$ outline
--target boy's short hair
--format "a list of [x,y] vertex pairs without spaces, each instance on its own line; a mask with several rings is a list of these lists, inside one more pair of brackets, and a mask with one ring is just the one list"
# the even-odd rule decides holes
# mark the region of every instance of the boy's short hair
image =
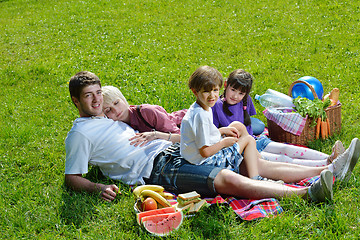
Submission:
[[102,87],[103,100],[105,106],[105,104],[109,105],[117,99],[119,98],[129,106],[129,105],[127,101],[121,92],[117,87],[111,86],[106,86]]
[[87,86],[92,85],[98,84],[101,87],[100,79],[93,73],[92,73],[88,71],[81,71],[72,76],[69,82],[69,88],[70,96],[79,99],[82,89]]
[[202,66],[197,69],[196,69],[194,73],[190,76],[188,85],[190,89],[193,89],[198,92],[202,89],[206,91],[210,91],[215,87],[217,86],[221,88],[223,83],[223,78],[220,72],[214,68],[209,66]]

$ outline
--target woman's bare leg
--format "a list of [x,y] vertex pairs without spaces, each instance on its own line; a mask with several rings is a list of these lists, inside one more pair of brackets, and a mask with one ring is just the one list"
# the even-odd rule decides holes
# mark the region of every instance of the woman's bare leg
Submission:
[[272,162],[261,159],[259,159],[258,164],[259,174],[263,177],[276,180],[282,180],[288,183],[297,182],[305,178],[311,177],[315,176],[320,175],[321,171],[327,169],[327,166],[321,167],[311,167],[285,163],[279,162]]
[[283,197],[290,197],[296,195],[308,199],[308,188],[294,188],[284,185],[266,181],[260,181],[251,179],[240,175],[233,172],[229,170],[223,169],[218,174],[215,178],[214,183],[215,188],[218,193],[223,194],[252,199],[272,198]]

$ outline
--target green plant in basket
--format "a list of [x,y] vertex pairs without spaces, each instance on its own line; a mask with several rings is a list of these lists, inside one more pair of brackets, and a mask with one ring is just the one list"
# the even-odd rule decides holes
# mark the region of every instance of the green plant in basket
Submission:
[[295,106],[295,110],[303,117],[309,116],[308,117],[312,120],[310,124],[311,128],[312,127],[316,125],[316,121],[319,117],[324,122],[327,118],[326,114],[325,109],[330,106],[331,103],[329,99],[325,100],[324,102],[317,98],[313,100],[309,100],[308,98],[301,97],[297,97],[297,98],[293,100],[293,102]]
[[321,128],[321,133],[322,139],[323,139],[327,138],[330,134],[330,124],[326,114],[325,109],[329,107],[331,103],[330,99],[326,99],[324,102],[317,98],[313,100],[310,100],[306,98],[298,97],[297,98],[293,100],[293,102],[295,106],[295,110],[303,117],[309,116],[310,120],[310,125],[308,126],[312,127],[316,126],[316,130],[315,135],[316,139],[318,139],[320,134],[320,130]]

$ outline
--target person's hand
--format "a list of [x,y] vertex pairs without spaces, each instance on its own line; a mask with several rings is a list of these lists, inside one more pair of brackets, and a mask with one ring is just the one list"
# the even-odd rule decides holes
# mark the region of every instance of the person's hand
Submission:
[[141,133],[135,133],[137,134],[133,137],[129,139],[131,145],[134,145],[136,147],[140,145],[141,147],[143,146],[150,141],[155,140],[156,138],[156,136],[154,132],[145,132]]
[[118,187],[115,185],[114,184],[110,185],[105,185],[101,184],[100,188],[101,194],[101,198],[109,202],[113,201],[115,198],[117,194],[121,194]]
[[237,138],[241,137],[238,135],[240,135],[238,130],[234,127],[223,127],[222,129],[221,127],[221,132],[222,134],[227,136],[228,137],[232,137]]
[[229,147],[235,144],[238,140],[238,138],[234,137],[226,137],[221,140],[221,141],[223,144],[224,148],[227,147]]

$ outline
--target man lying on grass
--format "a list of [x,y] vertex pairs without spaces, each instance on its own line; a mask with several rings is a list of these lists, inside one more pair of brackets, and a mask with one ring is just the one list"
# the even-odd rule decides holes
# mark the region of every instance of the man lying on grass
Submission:
[[246,172],[239,174],[227,169],[210,166],[193,165],[180,157],[178,144],[173,144],[168,141],[159,139],[151,141],[142,147],[131,145],[129,139],[135,136],[135,131],[125,123],[106,118],[102,109],[103,99],[100,81],[96,75],[90,72],[79,72],[72,77],[69,83],[69,87],[71,98],[79,112],[80,118],[76,119],[65,141],[66,154],[65,175],[65,181],[68,186],[77,191],[98,192],[104,200],[113,201],[120,189],[115,185],[107,185],[92,182],[81,176],[87,173],[89,164],[98,166],[104,175],[116,180],[121,180],[127,184],[155,184],[164,186],[168,191],[178,193],[196,191],[203,196],[209,196],[219,194],[225,194],[243,198],[256,199],[275,197],[289,197],[296,195],[317,202],[332,200],[333,192],[333,174],[338,182],[348,179],[359,157],[360,143],[357,138],[353,139],[348,149],[331,164],[324,167],[309,167],[284,163],[270,162],[262,159],[258,160],[258,170],[262,177],[292,183],[308,177],[320,175],[320,179],[308,188],[294,188],[274,182],[254,180],[246,177]]

